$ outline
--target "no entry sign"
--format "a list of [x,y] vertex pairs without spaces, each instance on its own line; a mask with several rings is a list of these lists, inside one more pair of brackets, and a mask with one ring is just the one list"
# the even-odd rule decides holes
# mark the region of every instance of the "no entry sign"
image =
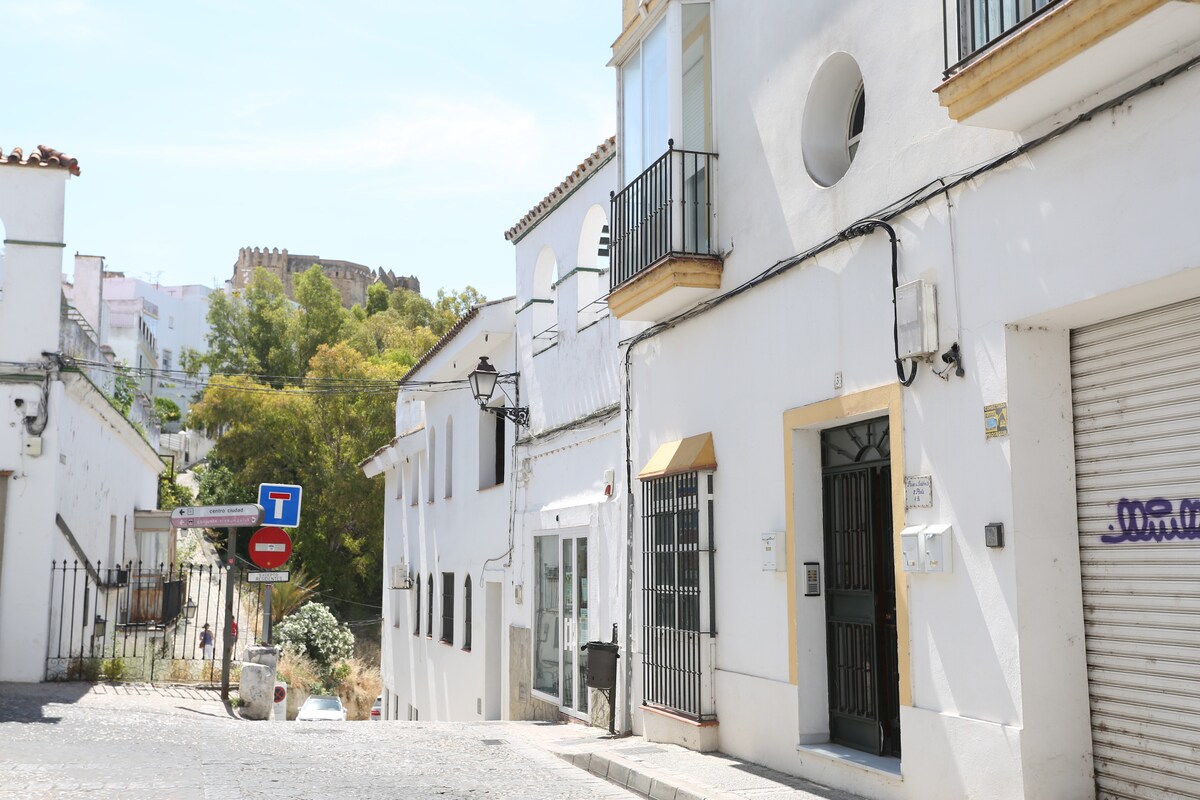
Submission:
[[249,553],[251,561],[256,565],[264,569],[273,569],[281,566],[287,562],[292,552],[292,542],[290,536],[283,528],[268,526],[259,529],[251,536],[249,546]]

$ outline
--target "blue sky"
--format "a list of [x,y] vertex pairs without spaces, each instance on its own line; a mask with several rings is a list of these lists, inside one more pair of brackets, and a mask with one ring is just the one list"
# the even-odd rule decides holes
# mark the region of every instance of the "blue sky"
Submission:
[[67,183],[65,271],[75,252],[106,256],[109,269],[164,283],[223,284],[242,246],[276,247],[418,275],[424,295],[472,284],[491,299],[513,293],[513,248],[502,235],[615,129],[615,77],[606,64],[619,29],[619,0],[378,0],[241,0],[195,0],[183,3],[142,0],[0,0],[0,71],[7,87],[0,108],[0,148],[51,146],[78,158],[83,174]]

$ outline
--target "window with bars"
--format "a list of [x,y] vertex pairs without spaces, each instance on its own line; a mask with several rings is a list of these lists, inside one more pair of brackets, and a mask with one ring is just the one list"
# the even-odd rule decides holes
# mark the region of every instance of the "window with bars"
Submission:
[[715,632],[715,598],[712,585],[714,551],[712,547],[713,479],[712,472],[690,472],[643,480],[643,623],[644,699],[647,704],[660,706],[699,720],[716,716],[711,694],[711,645]]
[[454,572],[442,572],[442,599],[441,632],[440,641],[449,644],[453,644],[454,624]]
[[472,584],[470,575],[467,575],[464,581],[463,621],[464,625],[463,642],[462,649],[469,652],[472,647]]
[[421,583],[418,574],[413,590],[415,609],[415,615],[413,635],[420,635],[421,629]]
[[433,605],[433,594],[434,582],[432,572],[427,575],[427,594],[428,606],[426,612],[426,636],[432,639]]

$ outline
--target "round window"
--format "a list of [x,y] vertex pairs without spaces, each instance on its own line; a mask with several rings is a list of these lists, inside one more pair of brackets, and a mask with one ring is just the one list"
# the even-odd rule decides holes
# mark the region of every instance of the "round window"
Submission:
[[859,148],[864,128],[865,116],[865,93],[861,71],[853,58],[845,53],[835,53],[818,69],[809,92],[804,111],[802,126],[802,149],[805,166],[811,178],[821,186],[832,186],[845,175]]

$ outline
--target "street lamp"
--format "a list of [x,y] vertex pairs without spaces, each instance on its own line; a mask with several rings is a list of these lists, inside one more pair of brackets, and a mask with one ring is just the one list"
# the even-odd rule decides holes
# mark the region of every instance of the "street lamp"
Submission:
[[190,597],[184,607],[184,613],[185,619],[190,620],[194,619],[197,609],[197,604]]
[[516,425],[528,427],[529,421],[529,407],[488,406],[487,404],[495,390],[499,376],[494,366],[489,363],[488,357],[480,357],[479,363],[469,375],[469,381],[472,393],[482,410],[513,421]]

